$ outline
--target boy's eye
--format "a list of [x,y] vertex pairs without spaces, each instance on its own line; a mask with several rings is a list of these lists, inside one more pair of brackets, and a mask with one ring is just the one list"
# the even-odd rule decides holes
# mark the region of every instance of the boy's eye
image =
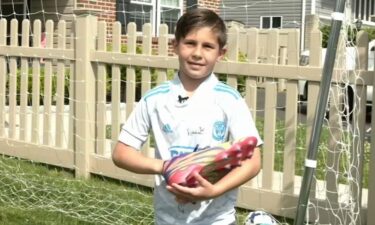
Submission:
[[186,41],[185,44],[188,45],[195,45],[195,42],[191,41]]
[[216,48],[212,45],[207,44],[203,46],[205,48],[212,49]]
[[[185,40],[184,43],[184,45],[188,46],[192,46],[193,47],[199,45],[201,45],[195,41],[191,40]],[[202,45],[201,46],[206,49],[215,49],[215,45],[208,43],[202,43]]]

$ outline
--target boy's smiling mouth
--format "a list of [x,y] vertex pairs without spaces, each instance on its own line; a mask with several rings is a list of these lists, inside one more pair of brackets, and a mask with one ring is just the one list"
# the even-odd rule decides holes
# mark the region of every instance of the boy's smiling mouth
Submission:
[[200,68],[204,66],[204,64],[195,62],[188,62],[189,65],[193,68]]

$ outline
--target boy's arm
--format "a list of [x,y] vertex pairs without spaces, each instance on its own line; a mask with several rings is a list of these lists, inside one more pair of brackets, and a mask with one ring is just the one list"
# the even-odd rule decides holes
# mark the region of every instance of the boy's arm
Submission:
[[112,155],[112,159],[115,165],[119,167],[135,173],[144,174],[161,174],[163,166],[163,161],[158,159],[152,158],[145,156],[139,151],[134,148],[119,141],[116,145],[113,151]]
[[261,162],[260,149],[256,148],[251,159],[247,159],[241,162],[241,166],[237,167],[232,170],[224,177],[214,184],[210,183],[197,173],[194,175],[198,183],[197,187],[187,187],[176,184],[172,184],[171,186],[167,186],[167,189],[176,195],[176,200],[181,203],[193,202],[198,201],[210,199],[217,197],[245,183],[249,180],[256,176],[259,172],[261,167]]

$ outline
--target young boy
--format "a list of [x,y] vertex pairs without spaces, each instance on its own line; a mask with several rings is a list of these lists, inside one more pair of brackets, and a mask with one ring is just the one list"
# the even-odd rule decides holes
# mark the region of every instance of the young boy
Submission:
[[[187,187],[176,184],[168,185],[162,177],[163,165],[164,161],[182,154],[200,150],[208,146],[215,146],[230,139],[237,139],[247,136],[255,136],[258,140],[258,147],[262,143],[247,106],[240,94],[234,89],[220,82],[213,73],[214,64],[224,56],[227,36],[225,25],[221,18],[214,12],[206,9],[196,9],[186,13],[178,20],[175,35],[174,50],[179,60],[179,70],[174,79],[152,89],[141,99],[123,127],[117,144],[113,153],[113,161],[119,167],[139,174],[157,174],[154,192],[155,223],[162,225],[200,224],[204,225],[213,224],[220,225],[235,224],[235,206],[238,187],[257,175],[260,169],[260,153],[257,147],[254,152],[252,158],[242,161],[241,166],[234,169],[213,185],[197,173],[194,177],[198,183],[196,187]],[[139,150],[148,137],[150,128],[156,140],[155,158],[150,158],[142,155]]]

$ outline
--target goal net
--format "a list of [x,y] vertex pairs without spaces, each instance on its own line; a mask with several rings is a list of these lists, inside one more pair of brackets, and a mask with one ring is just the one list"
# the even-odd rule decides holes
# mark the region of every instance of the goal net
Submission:
[[[142,95],[155,86],[173,77],[178,68],[170,47],[174,27],[184,8],[207,7],[216,10],[229,27],[228,52],[225,59],[215,69],[219,79],[238,89],[248,103],[264,141],[262,152],[262,171],[257,177],[244,185],[238,196],[238,222],[242,223],[249,210],[263,210],[273,214],[281,224],[293,224],[309,141],[312,132],[315,109],[319,101],[318,95],[327,37],[330,27],[330,14],[335,4],[328,1],[319,7],[298,1],[286,10],[284,1],[202,1],[157,0],[75,1],[41,0],[37,1],[1,0],[0,5],[0,154],[0,222],[10,222],[10,217],[27,213],[31,221],[37,221],[41,218],[53,222],[58,214],[59,224],[74,224],[81,220],[86,224],[153,224],[152,176],[139,177],[115,167],[111,160],[111,151],[118,138],[120,128]],[[319,147],[317,164],[305,218],[308,224],[362,224],[366,222],[370,195],[372,159],[371,121],[372,111],[367,110],[372,102],[372,73],[374,66],[374,54],[371,39],[356,20],[348,3],[338,45],[332,82]],[[151,137],[143,150],[144,154],[152,156],[154,142]],[[82,22],[87,28],[77,30],[78,24]],[[90,20],[81,20],[88,16]]]

